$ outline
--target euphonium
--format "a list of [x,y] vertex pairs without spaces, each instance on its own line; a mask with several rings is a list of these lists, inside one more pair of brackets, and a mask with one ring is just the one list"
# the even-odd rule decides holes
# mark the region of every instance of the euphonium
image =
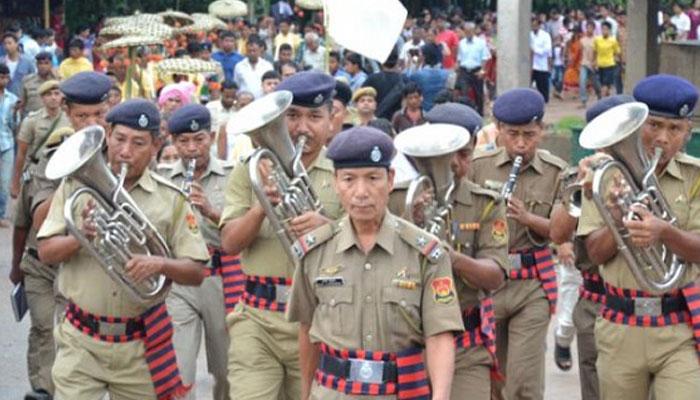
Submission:
[[[312,187],[310,179],[301,161],[302,152],[307,139],[304,135],[297,140],[296,147],[292,144],[284,118],[285,112],[291,104],[294,95],[288,91],[277,91],[260,98],[242,109],[227,125],[227,133],[232,134],[246,133],[259,147],[249,159],[249,175],[253,189],[271,224],[289,257],[295,263],[299,257],[291,248],[297,239],[287,226],[290,220],[309,211],[320,211],[322,206]],[[281,199],[278,204],[273,204],[265,193],[263,178],[260,174],[259,165],[264,160],[269,160],[271,164],[268,181],[275,186]]]
[[451,160],[456,152],[469,143],[470,135],[466,129],[454,125],[444,124],[425,124],[405,130],[395,138],[395,145],[398,150],[413,160],[420,175],[411,181],[407,193],[405,202],[404,217],[427,231],[452,244],[455,240],[451,225],[452,195],[456,185],[451,167]]
[[[64,216],[68,230],[99,263],[107,274],[137,300],[143,304],[162,296],[170,281],[163,275],[154,276],[142,282],[132,282],[125,272],[126,263],[136,254],[170,257],[170,251],[165,241],[131,197],[123,186],[127,171],[127,165],[122,163],[120,176],[116,178],[105,161],[102,151],[105,133],[102,127],[94,125],[83,129],[75,133],[58,148],[47,164],[46,173],[47,178],[53,180],[65,178],[71,178],[84,185],[72,193],[65,202]],[[78,207],[80,196],[86,196],[96,202],[96,207],[89,213],[96,226],[97,233],[95,238],[90,240],[83,234],[74,214],[82,212],[82,207]]]
[[655,170],[661,156],[661,149],[656,148],[654,158],[649,159],[642,144],[639,130],[648,116],[648,108],[645,104],[636,102],[617,106],[603,113],[587,125],[580,137],[580,143],[582,147],[593,150],[603,149],[612,159],[597,166],[594,173],[592,191],[592,197],[602,217],[614,236],[619,252],[624,258],[640,286],[648,292],[660,294],[675,288],[684,274],[686,266],[680,259],[661,243],[645,248],[640,248],[629,242],[626,228],[618,224],[607,205],[612,202],[626,220],[639,218],[630,208],[636,205],[646,207],[652,214],[672,224],[676,224],[676,218],[662,193],[655,175]]

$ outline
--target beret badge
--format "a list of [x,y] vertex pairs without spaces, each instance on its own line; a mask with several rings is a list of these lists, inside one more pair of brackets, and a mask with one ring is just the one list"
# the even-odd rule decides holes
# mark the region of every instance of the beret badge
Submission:
[[678,112],[681,117],[686,117],[689,113],[689,108],[688,104],[683,104],[683,105],[679,110],[679,112]]
[[313,102],[315,105],[319,105],[323,102],[324,98],[323,94],[319,94],[314,98]]
[[371,149],[370,157],[371,161],[377,163],[382,160],[382,155],[381,151],[378,146],[374,146],[372,150]]
[[137,122],[138,122],[138,124],[141,128],[145,128],[147,127],[149,123],[149,119],[148,118],[145,114],[141,114]]
[[199,131],[200,127],[199,123],[195,120],[193,119],[190,124],[190,130],[193,132]]

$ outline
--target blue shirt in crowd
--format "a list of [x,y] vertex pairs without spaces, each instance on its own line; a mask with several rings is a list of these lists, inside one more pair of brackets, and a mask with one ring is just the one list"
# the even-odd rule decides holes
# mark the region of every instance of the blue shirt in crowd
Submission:
[[449,73],[448,71],[438,66],[426,66],[414,72],[409,71],[405,74],[409,79],[417,84],[421,88],[423,95],[423,110],[428,111],[432,108],[434,99],[438,93],[446,87]]
[[234,81],[234,72],[236,64],[244,59],[242,55],[235,51],[230,53],[226,53],[222,51],[218,51],[212,55],[212,59],[220,63],[224,72],[226,82],[227,81]]

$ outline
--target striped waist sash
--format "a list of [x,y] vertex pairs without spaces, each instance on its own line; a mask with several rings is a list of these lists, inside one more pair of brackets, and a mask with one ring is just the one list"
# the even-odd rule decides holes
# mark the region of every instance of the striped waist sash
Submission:
[[544,291],[550,306],[550,314],[556,313],[557,292],[558,286],[551,248],[545,247],[523,252],[514,253],[510,254],[511,261],[516,259],[520,261],[512,266],[515,267],[509,271],[509,278],[513,280],[524,280],[535,279],[539,280]]
[[345,394],[373,396],[396,395],[399,400],[428,400],[430,396],[430,390],[422,356],[422,349],[417,347],[396,353],[360,350],[336,350],[322,342],[320,347],[322,356],[320,365],[315,374],[315,378],[319,384],[328,388]]
[[161,303],[152,307],[139,317],[135,318],[125,318],[109,316],[100,316],[88,313],[73,303],[69,303],[66,310],[66,317],[73,326],[84,334],[92,337],[97,340],[114,343],[122,343],[139,339],[144,340],[145,348],[145,356],[155,391],[158,400],[170,400],[185,395],[191,387],[183,385],[177,365],[176,356],[172,343],[173,327],[165,303]]

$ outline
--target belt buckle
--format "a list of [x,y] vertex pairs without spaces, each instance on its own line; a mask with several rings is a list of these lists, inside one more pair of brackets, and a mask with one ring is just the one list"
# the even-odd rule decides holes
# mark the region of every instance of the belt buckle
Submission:
[[514,270],[518,270],[522,268],[522,255],[519,253],[512,253],[507,255],[510,261],[511,265],[511,266]]
[[275,284],[275,301],[278,303],[282,304],[286,304],[288,301],[290,293],[290,286],[287,285]]
[[98,330],[100,335],[104,335],[119,336],[126,334],[126,323],[113,323],[101,321],[99,323]]
[[351,381],[357,381],[365,383],[372,383],[376,384],[383,383],[384,362],[382,361],[361,360],[357,359],[351,359],[349,379]]
[[636,316],[648,316],[657,317],[662,315],[662,299],[658,297],[638,297],[634,299],[634,312]]

